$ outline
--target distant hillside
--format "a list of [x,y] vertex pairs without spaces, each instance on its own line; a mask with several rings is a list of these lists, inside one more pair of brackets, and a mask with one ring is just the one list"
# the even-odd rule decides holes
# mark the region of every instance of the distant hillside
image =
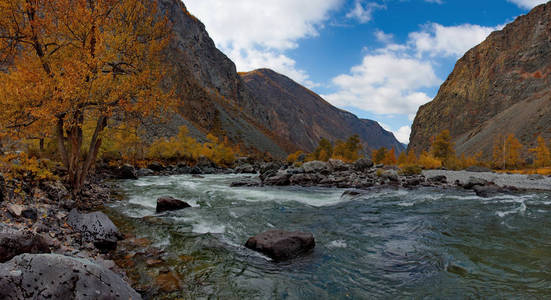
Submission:
[[161,135],[174,135],[180,125],[188,126],[193,135],[200,138],[210,132],[221,135],[226,135],[233,141],[244,145],[261,153],[269,153],[276,157],[285,157],[288,152],[300,150],[312,151],[322,136],[331,140],[344,139],[356,133],[371,147],[396,147],[399,151],[403,149],[391,133],[384,131],[375,121],[361,120],[352,114],[333,107],[316,94],[284,76],[269,70],[261,70],[239,75],[233,62],[217,49],[202,23],[189,12],[180,0],[159,0],[159,4],[162,11],[166,13],[173,25],[174,39],[169,51],[169,64],[173,67],[171,76],[168,83],[175,88],[178,96],[181,100],[180,114],[173,116],[167,124],[151,125],[149,131],[151,138]]
[[494,138],[499,135],[513,133],[527,146],[533,145],[538,134],[542,134],[548,141],[551,137],[551,60],[551,3],[535,7],[529,14],[520,17],[500,31],[494,32],[482,43],[469,51],[457,63],[454,70],[442,87],[434,100],[420,108],[413,125],[409,147],[419,151],[429,147],[431,137],[445,129],[449,129],[460,153],[473,154],[481,151],[485,157],[490,156]]

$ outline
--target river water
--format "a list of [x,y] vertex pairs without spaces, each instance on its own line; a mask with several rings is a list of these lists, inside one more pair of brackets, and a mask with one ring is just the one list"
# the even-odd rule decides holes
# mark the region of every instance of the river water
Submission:
[[[375,190],[359,197],[341,196],[344,190],[334,189],[286,187],[230,188],[228,184],[244,176],[230,175],[211,175],[200,178],[185,176],[149,177],[119,183],[125,200],[114,203],[112,209],[132,223],[136,235],[151,240],[154,246],[162,249],[170,270],[180,278],[180,289],[162,297],[241,299],[325,299],[452,298],[551,298],[551,193],[530,193],[518,196],[500,196],[483,200],[470,191],[423,188],[414,190],[392,189]],[[242,246],[249,237],[272,228],[313,232],[317,246],[312,254],[286,263],[276,263]],[[156,199],[162,196],[173,196],[192,204],[192,208],[155,216]]]

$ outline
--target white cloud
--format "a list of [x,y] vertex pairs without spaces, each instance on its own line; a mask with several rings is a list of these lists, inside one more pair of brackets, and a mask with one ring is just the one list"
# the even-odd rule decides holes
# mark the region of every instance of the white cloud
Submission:
[[395,136],[398,141],[405,144],[409,144],[409,140],[411,132],[411,127],[409,126],[404,126],[400,128],[397,131],[393,132]]
[[409,36],[410,42],[416,51],[418,56],[422,56],[424,54],[428,54],[433,57],[438,56],[449,56],[458,57],[462,55],[474,46],[480,43],[492,32],[501,28],[501,26],[493,27],[485,27],[477,25],[465,24],[457,26],[452,26],[448,27],[434,23],[425,26],[423,31],[411,33]]
[[543,4],[548,2],[548,0],[507,0],[512,3],[513,3],[522,8],[527,9],[531,9],[538,5]]
[[356,0],[353,9],[347,13],[346,17],[350,19],[354,19],[360,23],[365,24],[371,21],[373,12],[377,9],[385,8],[385,6],[374,2],[370,2],[366,3],[362,0]]
[[[430,24],[423,27],[421,31],[409,34],[408,40],[402,44],[396,44],[383,32],[375,33],[379,41],[387,41],[385,47],[368,52],[360,65],[353,67],[348,74],[343,74],[333,78],[332,83],[336,88],[336,92],[325,96],[328,101],[337,106],[344,107],[352,107],[381,115],[403,115],[411,120],[420,106],[430,101],[431,97],[425,93],[426,89],[434,89],[443,82],[436,74],[435,69],[443,59],[458,58],[467,50],[484,40],[495,28],[467,24],[458,26],[447,27],[439,24]],[[406,140],[406,128],[401,128],[394,133],[403,141]]]
[[265,0],[261,1],[241,0],[185,0],[186,7],[204,23],[209,33],[219,48],[229,56],[236,64],[239,71],[249,71],[256,68],[269,67],[290,77],[302,83],[311,85],[306,72],[296,68],[296,62],[284,54],[286,50],[297,48],[299,39],[318,36],[318,30],[328,18],[330,11],[339,7],[343,0]]
[[376,30],[375,32],[375,36],[378,41],[388,44],[392,42],[394,38],[394,35],[392,34],[388,34],[384,32],[381,30]]

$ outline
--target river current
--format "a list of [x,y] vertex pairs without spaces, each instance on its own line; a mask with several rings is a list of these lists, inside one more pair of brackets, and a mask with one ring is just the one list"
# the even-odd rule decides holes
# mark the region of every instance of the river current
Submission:
[[[138,237],[147,238],[164,251],[169,268],[181,278],[181,290],[169,294],[176,298],[264,299],[306,299],[499,298],[551,298],[551,194],[534,192],[516,196],[506,195],[486,199],[478,197],[471,191],[424,188],[410,190],[389,188],[371,191],[357,197],[343,196],[343,189],[287,187],[230,188],[229,183],[245,176],[239,175],[208,175],[200,179],[185,175],[165,177],[147,177],[134,181],[119,182],[124,199],[111,205],[111,209],[131,222]],[[284,263],[277,263],[242,246],[249,237],[272,228],[313,232],[317,246],[312,254]],[[156,198],[169,195],[188,202],[193,208],[155,215]],[[146,221],[154,215],[157,222]]]

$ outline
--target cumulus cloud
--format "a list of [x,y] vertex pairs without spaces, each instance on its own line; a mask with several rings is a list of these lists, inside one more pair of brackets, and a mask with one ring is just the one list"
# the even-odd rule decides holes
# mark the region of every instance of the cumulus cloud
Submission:
[[[423,26],[421,31],[410,33],[407,41],[402,44],[394,43],[392,36],[380,31],[375,33],[377,40],[386,43],[384,47],[368,52],[364,57],[361,64],[351,68],[349,72],[335,77],[332,82],[336,88],[336,92],[324,96],[328,101],[337,106],[358,108],[362,110],[381,115],[399,115],[406,116],[411,120],[420,106],[430,101],[431,97],[425,93],[426,89],[434,88],[441,84],[443,80],[437,76],[435,70],[441,59],[458,58],[469,49],[483,41],[490,33],[500,27],[485,27],[467,24],[448,27],[434,23]],[[406,126],[395,130],[390,129],[401,142],[407,143],[409,139],[409,132],[410,128]]]
[[527,9],[531,9],[538,5],[543,4],[548,2],[548,0],[507,0],[512,3],[513,3],[522,8]]
[[338,8],[343,0],[265,0],[261,1],[239,0],[226,1],[222,0],[186,0],[185,3],[192,14],[198,17],[205,25],[209,33],[219,48],[229,56],[236,64],[239,71],[249,71],[256,68],[269,67],[307,85],[312,85],[306,72],[296,68],[296,62],[283,53],[287,50],[296,48],[300,39],[318,36],[318,30],[328,18],[331,10]]
[[363,24],[367,23],[372,20],[372,15],[375,10],[385,8],[385,6],[381,4],[374,2],[366,2],[362,0],[356,0],[353,9],[347,13],[346,18],[353,19]]

